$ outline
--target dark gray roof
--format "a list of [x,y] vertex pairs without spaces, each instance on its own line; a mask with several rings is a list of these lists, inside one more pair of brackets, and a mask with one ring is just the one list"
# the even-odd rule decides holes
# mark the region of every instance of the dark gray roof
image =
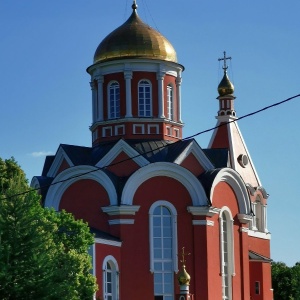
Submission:
[[203,151],[205,154],[210,160],[216,168],[228,167],[229,165],[229,150],[225,148],[222,148],[218,149],[203,149]]
[[189,144],[195,140],[180,141],[176,142],[170,142],[162,140],[153,140],[149,141],[141,140],[137,140],[135,141],[126,141],[129,145],[144,157],[151,162],[162,162],[160,161],[169,162],[173,162]]
[[272,259],[269,258],[255,252],[251,250],[249,250],[249,260],[252,261],[267,262],[272,262]]
[[46,156],[44,165],[43,167],[42,176],[47,176],[47,174],[54,160],[55,156],[53,155],[51,156]]
[[121,242],[121,240],[119,238],[112,235],[106,232],[99,230],[95,228],[90,227],[90,232],[95,235],[94,236],[95,238],[99,238],[111,241]]

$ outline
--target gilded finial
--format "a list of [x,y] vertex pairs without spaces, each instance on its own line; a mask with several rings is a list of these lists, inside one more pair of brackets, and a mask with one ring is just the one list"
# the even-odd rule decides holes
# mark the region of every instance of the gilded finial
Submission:
[[182,254],[182,260],[179,261],[182,263],[182,269],[179,273],[178,275],[178,279],[179,285],[189,285],[190,283],[190,275],[187,273],[185,264],[186,260],[185,261],[185,256],[189,256],[191,254],[189,253],[185,253],[185,250],[184,252],[185,247],[182,247],[182,251],[181,256]]
[[139,7],[138,6],[136,2],[136,0],[133,0],[132,9],[135,10]]
[[223,54],[224,54],[223,58],[219,58],[218,61],[224,61],[223,69],[224,71],[224,75],[218,87],[218,92],[220,96],[231,95],[234,93],[234,87],[232,83],[230,81],[228,77],[227,72],[228,67],[226,62],[228,61],[226,60],[230,60],[233,58],[229,57],[226,57],[226,51],[224,51]]

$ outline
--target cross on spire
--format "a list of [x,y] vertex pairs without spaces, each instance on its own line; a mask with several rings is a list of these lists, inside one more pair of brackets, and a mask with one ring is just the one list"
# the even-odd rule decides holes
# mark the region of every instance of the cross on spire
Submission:
[[192,253],[185,253],[184,251],[185,247],[182,247],[182,251],[181,256],[182,254],[182,260],[179,261],[184,265],[185,265],[186,259],[185,261],[185,256],[188,256]]
[[223,59],[224,63],[224,66],[222,67],[225,72],[228,68],[227,64],[226,63],[227,60],[231,60],[233,58],[229,57],[226,57],[226,51],[223,52],[224,56],[223,58],[219,58],[218,61],[222,61]]

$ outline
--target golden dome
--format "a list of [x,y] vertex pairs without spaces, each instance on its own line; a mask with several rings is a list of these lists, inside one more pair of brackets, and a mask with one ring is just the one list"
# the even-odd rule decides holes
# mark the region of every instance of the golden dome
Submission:
[[94,63],[118,59],[135,58],[155,59],[177,62],[177,56],[175,50],[169,41],[163,36],[140,19],[136,12],[137,4],[132,4],[133,12],[127,21],[108,35],[99,45],[94,56]]
[[218,92],[220,96],[223,96],[231,94],[231,96],[234,92],[234,87],[232,83],[230,81],[228,77],[226,69],[224,69],[224,75],[218,87]]
[[190,284],[190,280],[191,278],[189,274],[187,272],[185,268],[185,265],[183,265],[181,270],[178,275],[178,279],[179,285],[188,285]]

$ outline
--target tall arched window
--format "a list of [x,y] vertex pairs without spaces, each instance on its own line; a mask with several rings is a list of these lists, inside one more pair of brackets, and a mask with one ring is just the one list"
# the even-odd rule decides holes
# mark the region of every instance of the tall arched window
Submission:
[[232,300],[232,277],[234,274],[234,257],[233,234],[233,221],[231,213],[229,209],[226,207],[221,209],[219,222],[220,224],[220,256],[221,260],[220,267],[221,265],[222,285],[222,300]]
[[176,218],[177,214],[173,205],[165,201],[158,201],[151,206],[149,214],[150,216],[150,258],[151,272],[153,272],[154,278],[154,296],[159,297],[157,296],[163,297],[164,300],[174,300],[174,271],[177,271],[177,239]]
[[115,300],[119,299],[119,271],[117,262],[113,256],[108,256],[104,259],[103,264],[103,299],[108,300]]
[[171,120],[174,118],[174,111],[173,104],[174,106],[173,99],[173,87],[170,85],[168,85],[167,88],[167,118]]
[[149,81],[145,80],[141,80],[138,85],[138,115],[141,117],[151,117],[152,115],[152,97],[151,93],[152,93],[151,89],[151,85]]
[[120,87],[118,82],[113,82],[109,84],[108,89],[108,115],[110,119],[119,118],[120,116]]

